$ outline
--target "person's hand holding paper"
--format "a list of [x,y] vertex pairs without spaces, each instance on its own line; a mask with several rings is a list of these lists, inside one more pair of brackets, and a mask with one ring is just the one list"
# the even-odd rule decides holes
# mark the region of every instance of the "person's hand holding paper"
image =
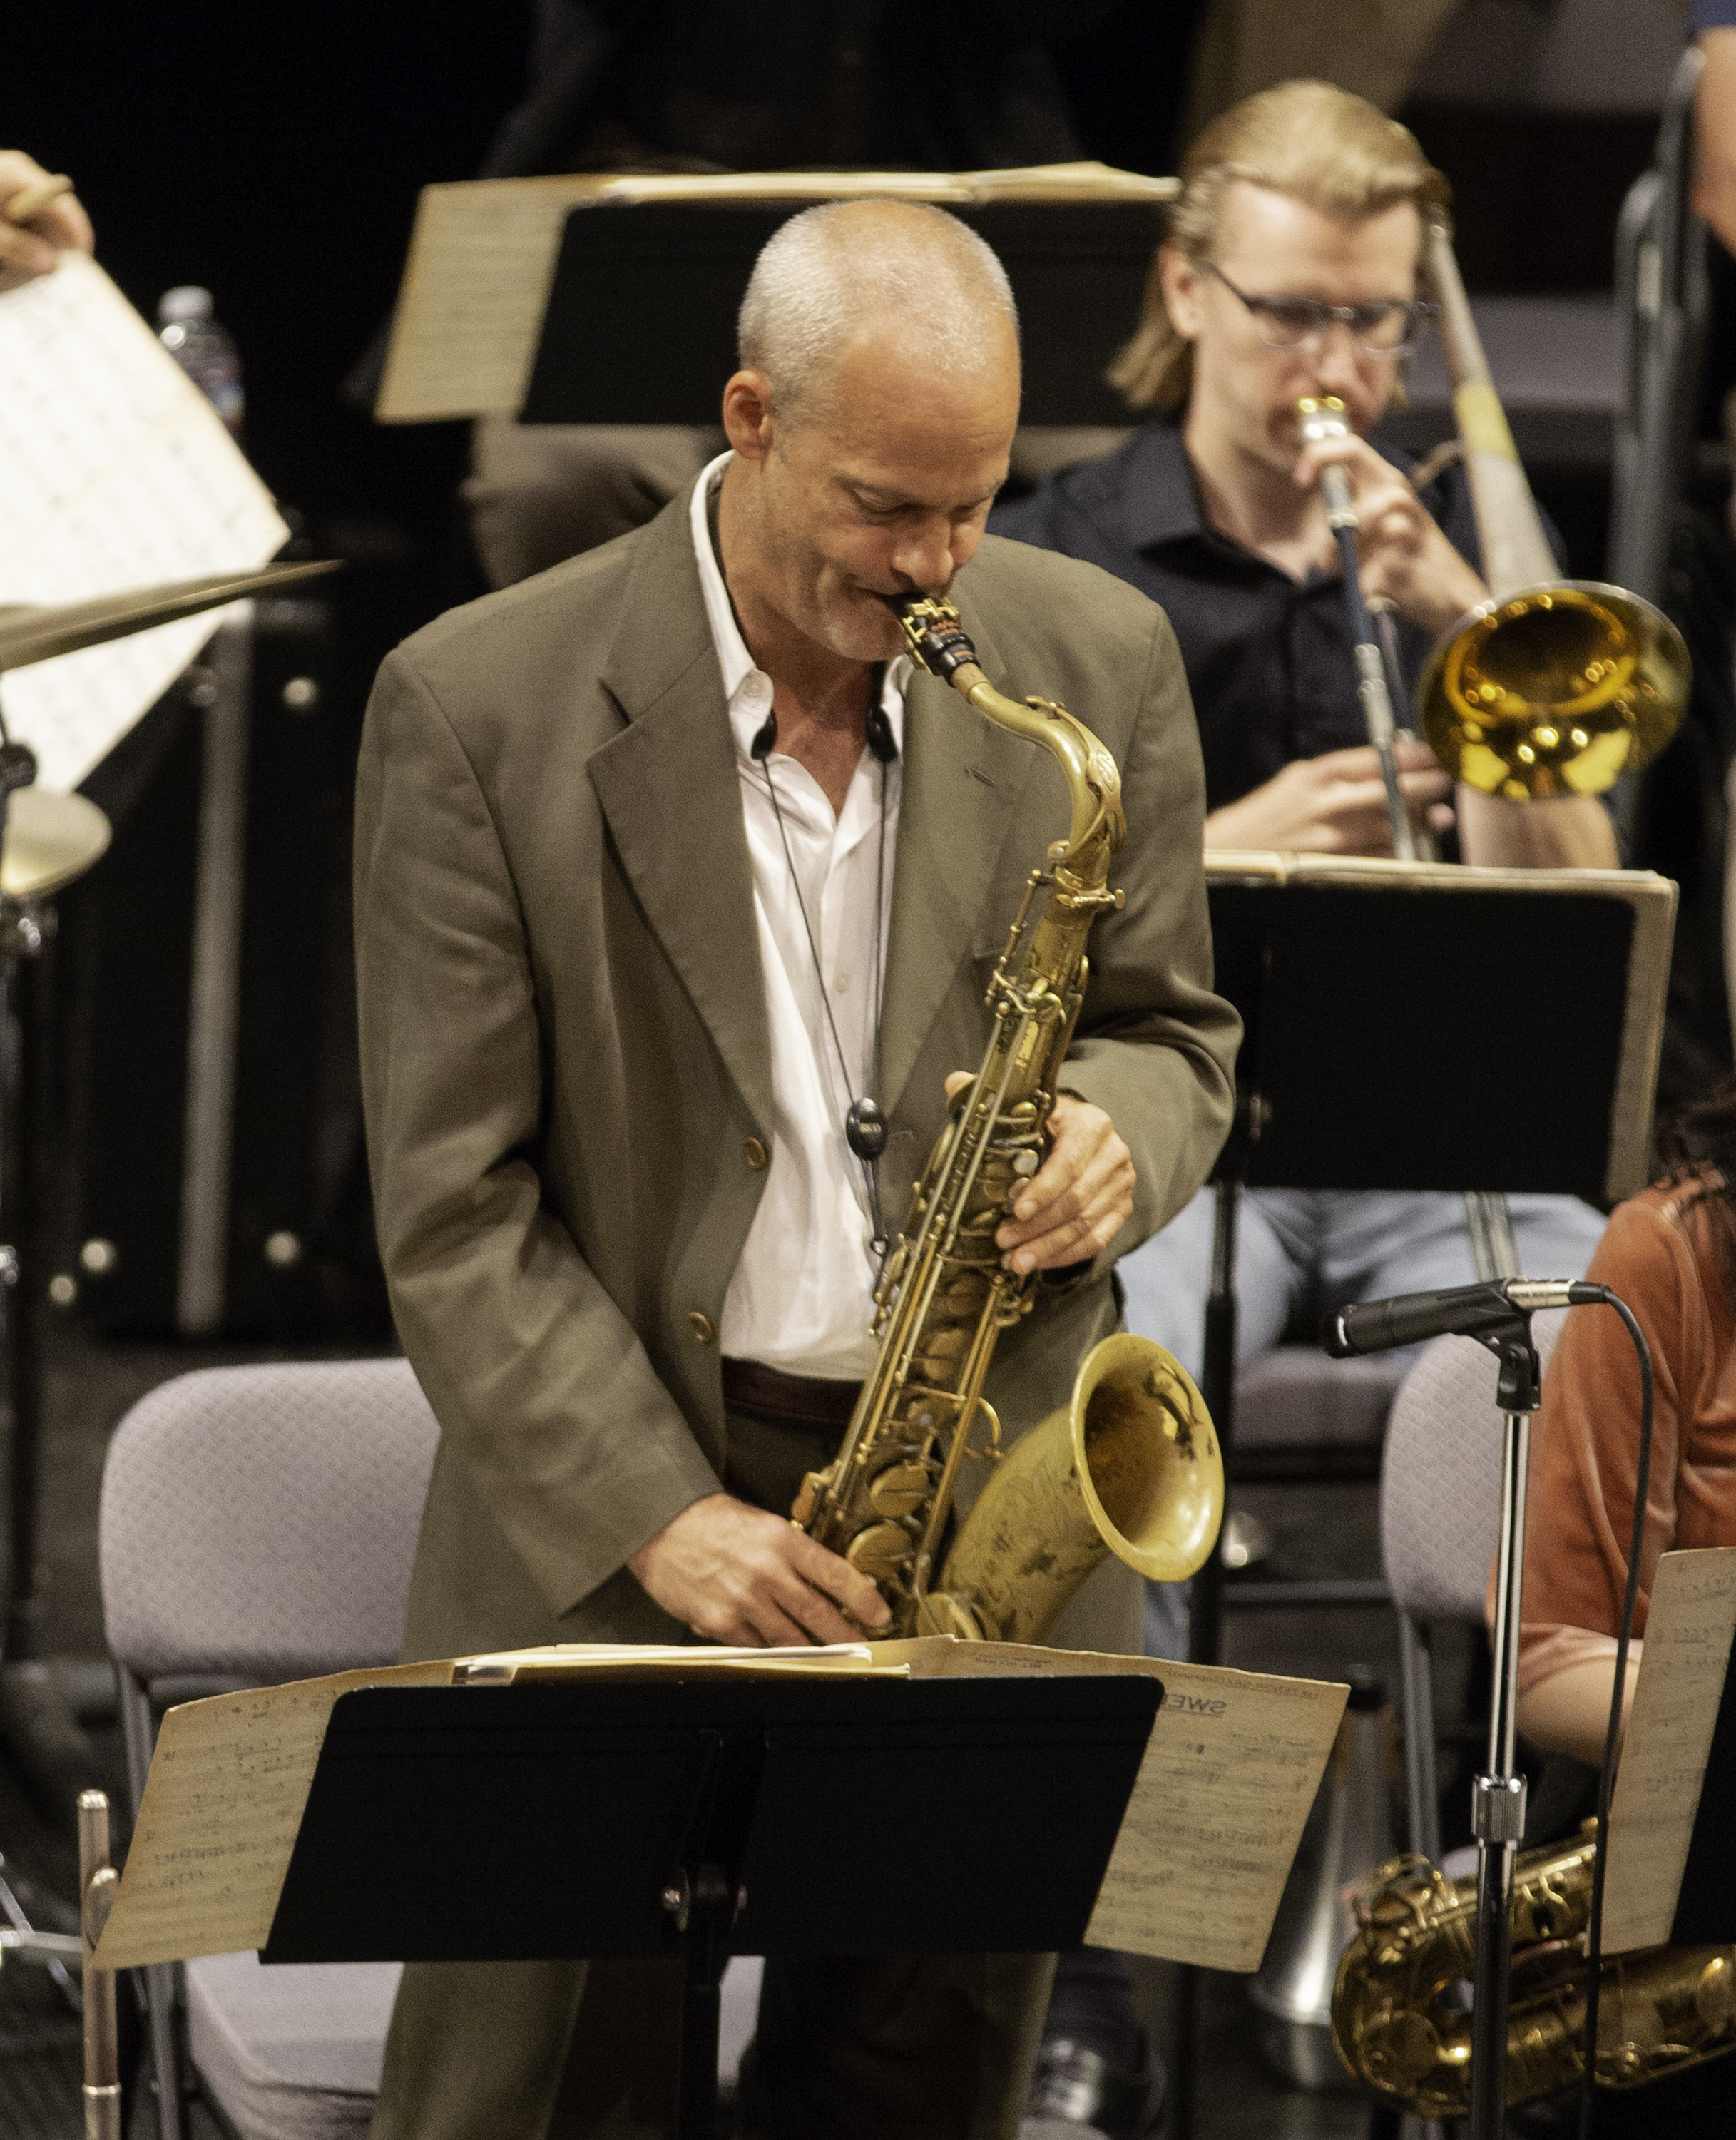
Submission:
[[38,207],[32,207],[53,184],[51,174],[21,150],[0,150],[0,293],[53,270],[60,251],[69,248],[94,253],[94,234],[88,214],[71,190],[55,192]]

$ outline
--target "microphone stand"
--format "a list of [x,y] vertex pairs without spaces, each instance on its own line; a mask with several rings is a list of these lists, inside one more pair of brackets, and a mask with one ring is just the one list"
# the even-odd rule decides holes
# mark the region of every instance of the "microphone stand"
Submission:
[[1531,1421],[1539,1402],[1540,1367],[1528,1314],[1520,1313],[1508,1329],[1480,1338],[1498,1360],[1498,1401],[1503,1420],[1503,1473],[1487,1768],[1473,1783],[1472,1824],[1478,1850],[1477,1925],[1470,2074],[1471,2140],[1501,2140],[1505,2128],[1513,1867],[1525,1825],[1527,1785],[1516,1769],[1516,1714],[1521,1596]]
[[[1361,1305],[1329,1322],[1326,1348],[1336,1357],[1389,1348],[1455,1328],[1493,1352],[1499,1365],[1496,1399],[1503,1416],[1503,1464],[1488,1750],[1484,1770],[1473,1779],[1472,1825],[1479,1858],[1469,2097],[1470,2140],[1504,2140],[1514,1861],[1525,1825],[1527,1785],[1516,1770],[1518,1670],[1531,1421],[1540,1399],[1540,1365],[1530,1323],[1535,1308],[1608,1297],[1601,1288],[1522,1279],[1501,1284],[1502,1303],[1488,1300],[1488,1285]],[[1453,1319],[1427,1319],[1445,1309]]]

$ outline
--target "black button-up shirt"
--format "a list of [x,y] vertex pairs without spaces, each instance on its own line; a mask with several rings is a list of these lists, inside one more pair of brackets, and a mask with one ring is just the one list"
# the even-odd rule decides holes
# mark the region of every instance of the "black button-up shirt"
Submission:
[[[1356,690],[1352,636],[1340,574],[1316,572],[1302,583],[1205,523],[1179,426],[1167,420],[1147,425],[1112,454],[1058,472],[1026,498],[994,508],[991,532],[1093,562],[1147,593],[1165,610],[1176,632],[1193,695],[1204,762],[1208,811],[1225,807],[1274,777],[1288,762],[1368,742]],[[1425,504],[1459,552],[1477,566],[1479,555],[1466,483],[1455,467],[1423,493]],[[1432,641],[1427,631],[1397,619],[1407,696],[1414,689]],[[1410,464],[1396,453],[1385,456],[1402,469]]]

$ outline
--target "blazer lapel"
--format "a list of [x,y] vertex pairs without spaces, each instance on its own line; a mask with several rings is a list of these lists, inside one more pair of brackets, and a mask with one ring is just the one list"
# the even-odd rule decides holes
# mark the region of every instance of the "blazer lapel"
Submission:
[[[880,1045],[880,1077],[888,1116],[897,1108],[928,1033],[964,961],[999,950],[1013,914],[987,915],[984,902],[1036,759],[1035,747],[988,721],[940,680],[919,670],[908,689],[904,736],[904,767]],[[993,647],[974,633],[986,672],[998,674]]]
[[646,532],[645,556],[631,582],[601,680],[625,714],[625,726],[587,761],[589,773],[635,892],[758,1125],[767,1130],[773,1105],[771,1043],[737,768],[721,678],[704,609],[683,493]]

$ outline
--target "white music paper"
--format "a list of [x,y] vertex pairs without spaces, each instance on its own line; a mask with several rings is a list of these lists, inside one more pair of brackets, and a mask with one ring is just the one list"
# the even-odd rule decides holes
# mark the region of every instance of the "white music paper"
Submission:
[[119,1892],[97,1953],[100,1967],[129,1967],[260,1947],[269,1936],[333,1706],[343,1694],[365,1686],[497,1686],[530,1679],[598,1680],[845,1675],[933,1677],[1145,1674],[1163,1680],[1165,1696],[1086,1931],[1087,1943],[1248,1974],[1258,1967],[1281,1893],[1335,1739],[1349,1690],[1343,1686],[1138,1658],[932,1637],[821,1649],[733,1650],[698,1647],[569,1645],[351,1672],[180,1705],[164,1717]]
[[1670,1551],[1660,1557],[1653,1587],[1640,1663],[1613,1796],[1604,1906],[1603,1947],[1611,1955],[1667,1944],[1679,1899],[1736,1632],[1736,1548]]
[[[208,403],[102,270],[82,253],[63,253],[57,271],[0,297],[0,604],[69,602],[197,575],[253,568],[270,560],[289,533],[267,490]],[[213,611],[0,676],[0,698],[12,734],[36,751],[41,785],[64,792],[77,786],[205,645],[228,611]]]

